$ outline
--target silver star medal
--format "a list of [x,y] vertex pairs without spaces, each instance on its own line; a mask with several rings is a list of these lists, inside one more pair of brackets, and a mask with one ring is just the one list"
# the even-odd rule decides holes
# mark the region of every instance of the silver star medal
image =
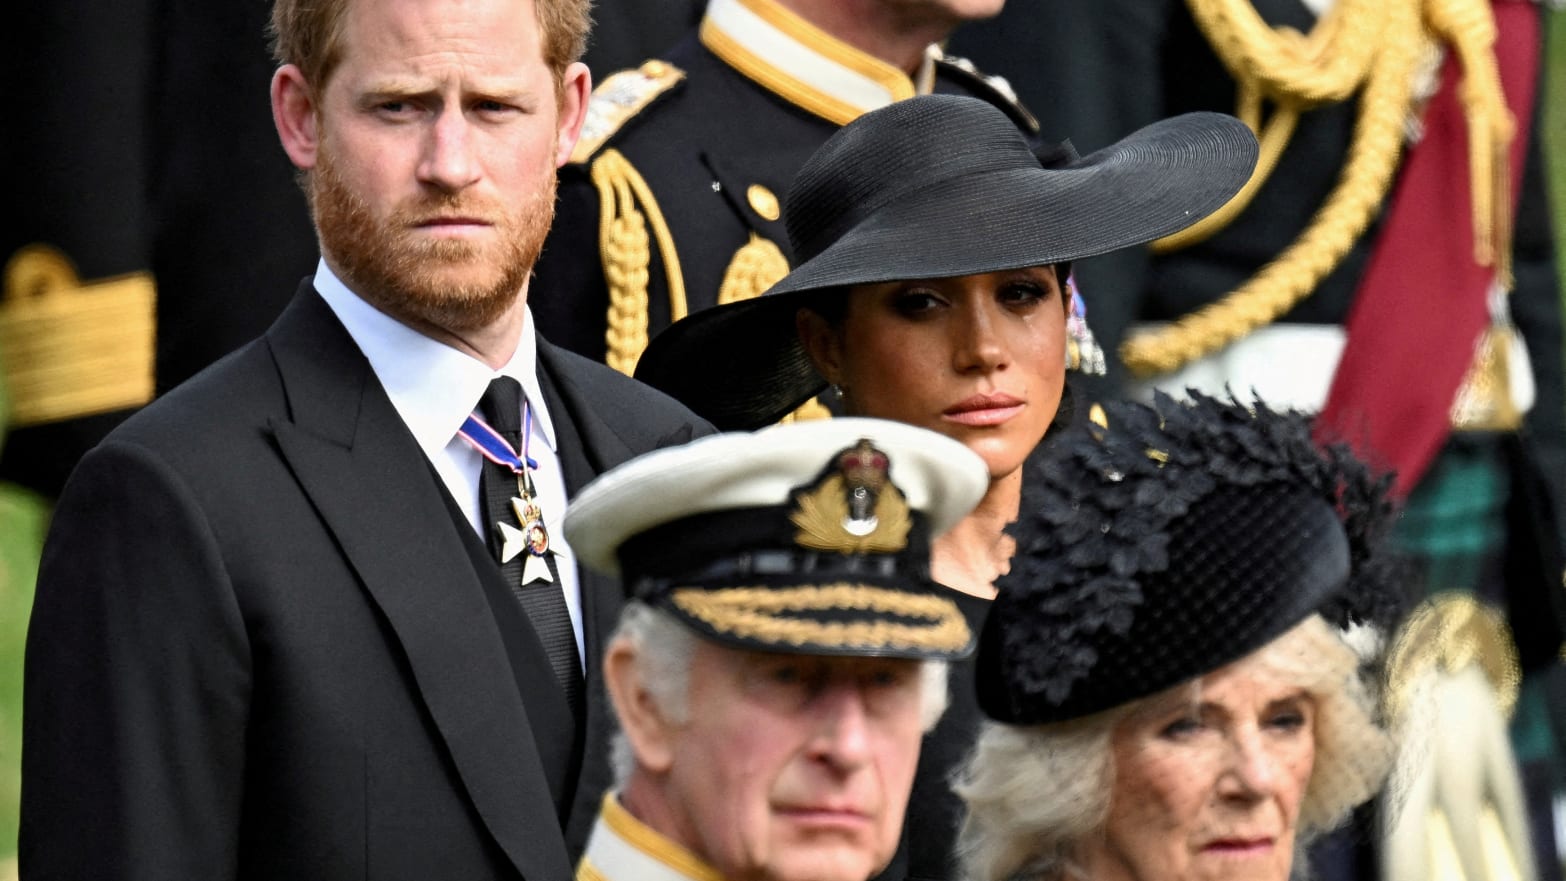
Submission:
[[554,552],[550,545],[541,510],[530,497],[513,497],[511,503],[521,528],[502,522],[497,523],[503,539],[503,546],[501,556],[502,563],[507,563],[518,556],[525,554],[522,581],[523,586],[537,582],[552,583],[553,579],[545,556]]

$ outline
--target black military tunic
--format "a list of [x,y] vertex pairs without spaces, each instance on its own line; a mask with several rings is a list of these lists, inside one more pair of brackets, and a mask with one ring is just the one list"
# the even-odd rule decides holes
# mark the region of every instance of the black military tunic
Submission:
[[[1011,97],[1009,88],[931,47],[922,70],[914,78],[823,33],[769,0],[713,0],[699,29],[661,59],[609,77],[595,91],[589,121],[572,163],[561,170],[558,213],[529,293],[529,304],[543,334],[560,344],[628,371],[649,337],[681,315],[725,301],[757,295],[787,271],[789,250],[779,205],[795,172],[832,133],[861,113],[916,93],[933,91],[978,96],[1003,107],[1031,137],[1038,125]],[[612,324],[616,344],[605,341]]]

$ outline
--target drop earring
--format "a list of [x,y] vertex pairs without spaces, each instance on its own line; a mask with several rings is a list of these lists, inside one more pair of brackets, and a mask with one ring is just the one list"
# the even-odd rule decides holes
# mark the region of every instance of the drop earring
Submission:
[[1075,282],[1074,273],[1066,278],[1066,294],[1069,298],[1070,307],[1066,323],[1067,336],[1064,355],[1066,368],[1090,375],[1104,375],[1106,371],[1106,358],[1087,323],[1085,303]]

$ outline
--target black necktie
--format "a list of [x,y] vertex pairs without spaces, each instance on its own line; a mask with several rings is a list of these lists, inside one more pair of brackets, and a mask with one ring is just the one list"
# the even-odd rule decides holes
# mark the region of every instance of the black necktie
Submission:
[[[547,652],[554,673],[579,723],[582,713],[583,681],[573,630],[554,553],[545,553],[545,558],[552,581],[522,584],[525,550],[507,562],[502,562],[503,539],[498,523],[521,527],[511,500],[522,495],[517,476],[507,467],[484,459],[479,490],[485,506],[486,530],[489,547],[507,583],[526,613]],[[520,453],[522,449],[521,386],[514,378],[500,377],[490,383],[480,402],[479,409],[489,425]]]

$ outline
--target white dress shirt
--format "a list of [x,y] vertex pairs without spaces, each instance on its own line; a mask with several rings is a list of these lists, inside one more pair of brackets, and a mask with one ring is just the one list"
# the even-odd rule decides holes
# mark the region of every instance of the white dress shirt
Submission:
[[566,505],[566,492],[554,431],[536,374],[536,337],[530,310],[526,310],[520,339],[512,359],[498,371],[467,354],[424,335],[380,311],[351,291],[321,260],[313,284],[369,362],[393,406],[481,539],[488,537],[478,483],[483,459],[457,432],[469,415],[477,413],[478,402],[492,380],[503,375],[519,381],[532,416],[528,453],[539,465],[532,477],[553,550],[581,662],[583,647],[580,589],[574,555],[564,539],[562,521]]

